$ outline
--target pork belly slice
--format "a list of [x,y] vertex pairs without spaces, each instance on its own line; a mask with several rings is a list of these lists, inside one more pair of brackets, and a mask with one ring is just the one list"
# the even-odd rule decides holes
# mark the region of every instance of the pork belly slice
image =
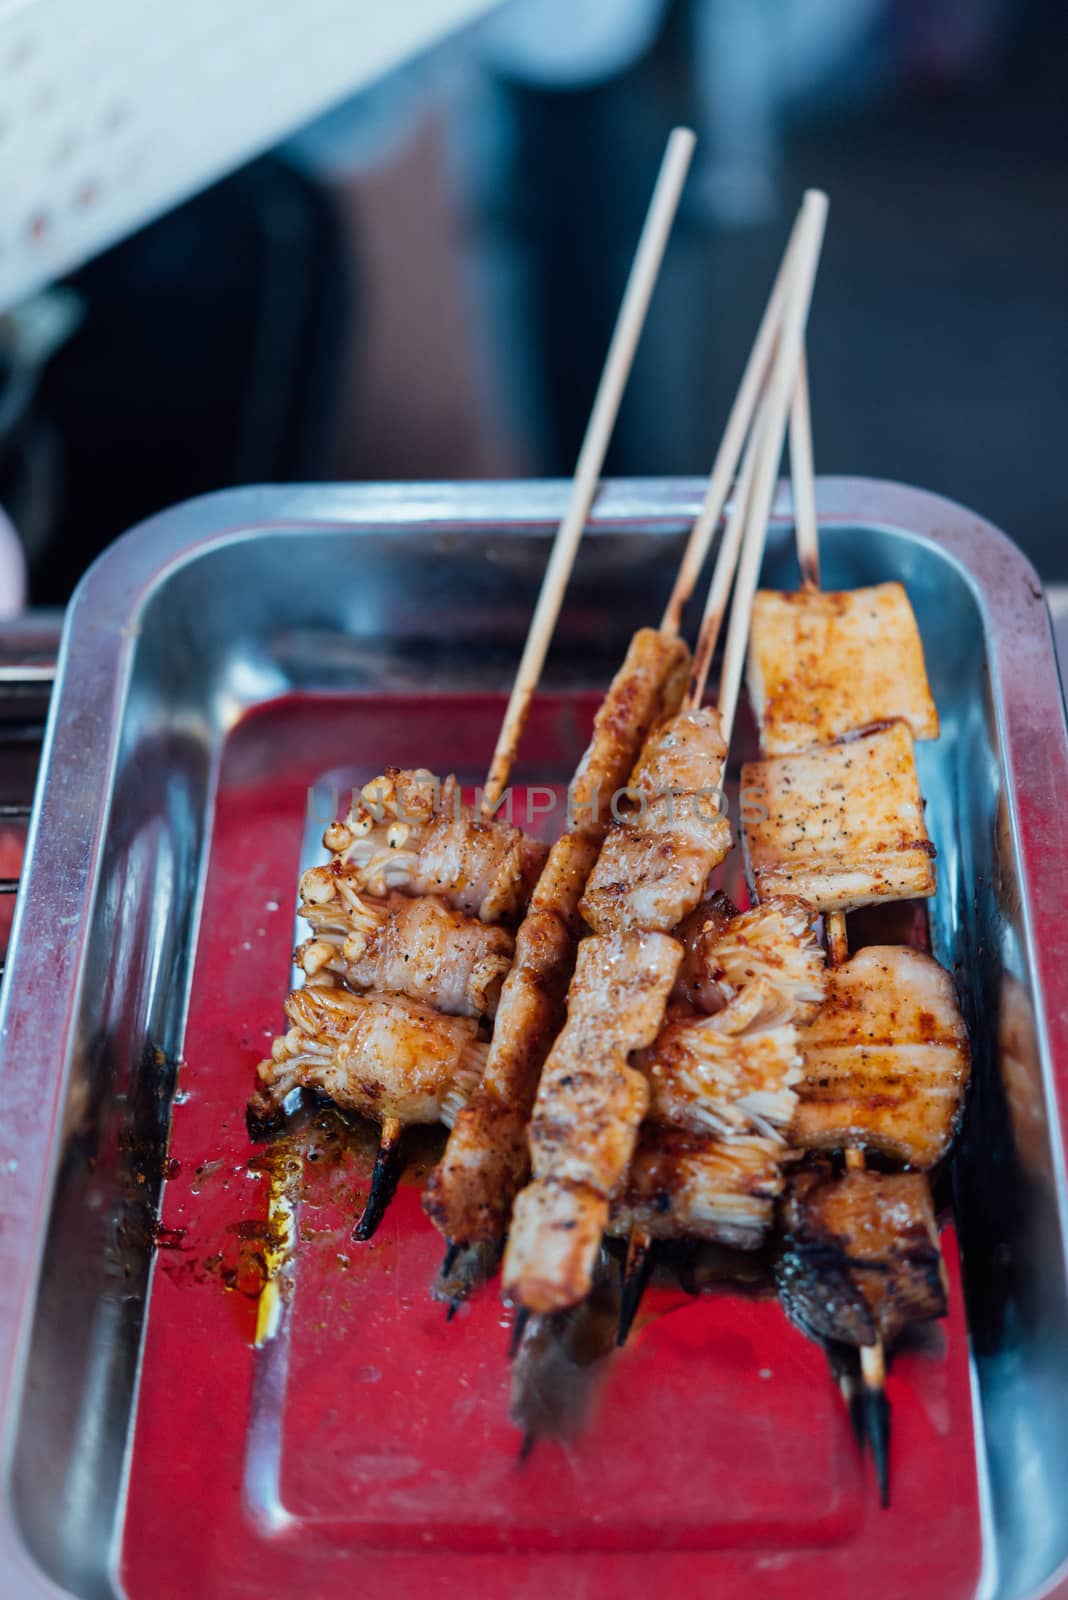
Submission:
[[476,1022],[470,1018],[444,1016],[401,994],[355,995],[342,988],[314,983],[293,992],[284,1004],[291,1029],[274,1043],[271,1057],[259,1064],[260,1092],[258,1110],[279,1106],[295,1087],[314,1089],[340,1105],[379,1121],[393,1117],[406,1124],[450,1123],[477,1082],[485,1062],[486,1046],[478,1040]]
[[678,714],[653,731],[630,778],[627,816],[609,829],[580,906],[581,914],[596,933],[640,929],[665,932],[675,928],[699,904],[712,871],[727,854],[731,843],[730,826],[720,809],[726,748],[717,711],[708,707]]
[[746,1250],[759,1248],[773,1221],[774,1202],[783,1189],[782,1163],[784,1148],[781,1140],[752,1135],[725,1139],[706,1137],[648,1122],[643,1126],[624,1190],[612,1203],[608,1232],[627,1237],[633,1229],[657,1239],[694,1238]]
[[[504,1293],[534,1311],[557,1310],[574,1303],[590,1289],[599,1235],[585,1221],[592,1196],[603,1202],[595,1211],[606,1218],[608,1197],[626,1174],[649,1099],[645,1077],[627,1063],[630,1052],[650,1044],[657,1034],[682,953],[680,944],[664,935],[627,933],[590,937],[580,944],[568,998],[567,1020],[545,1062],[528,1133],[534,1181],[517,1196],[504,1264]],[[544,1220],[570,1214],[567,1207],[576,1208],[572,1228]],[[564,1251],[560,1231],[572,1236],[571,1248]]]
[[395,888],[411,895],[439,894],[452,906],[487,923],[516,921],[521,916],[549,849],[501,817],[483,822],[461,798],[461,786],[453,775],[440,782],[429,770],[390,770],[366,784],[346,817],[326,828],[324,844],[333,856],[328,868],[355,892],[382,897]]
[[781,755],[833,742],[852,731],[895,720],[905,721],[915,739],[936,739],[940,725],[927,678],[920,635],[906,591],[899,582],[848,591],[757,592],[753,606],[748,657],[748,687],[765,755]]
[[803,1072],[791,1137],[793,1143],[812,1149],[838,1149],[855,1144],[916,1167],[930,1168],[947,1154],[959,1122],[970,1066],[969,1042],[950,976],[932,957],[904,946],[864,947],[845,964],[828,972],[826,1000],[815,1016],[798,1030]]
[[887,899],[931,896],[935,890],[934,848],[926,831],[910,730],[902,721],[860,737],[801,754],[747,763],[742,770],[742,815],[747,872],[760,902],[777,895],[798,895],[822,912],[846,910]]
[[923,1173],[884,1174],[871,1171],[848,1171],[836,1178],[825,1164],[794,1173],[783,1208],[783,1244],[776,1271],[782,1300],[789,1315],[811,1336],[858,1346],[882,1342],[892,1347],[908,1324],[944,1316],[946,1309],[946,1284],[929,1181]]
[[309,978],[327,972],[354,990],[402,993],[448,1015],[494,1016],[500,991],[511,964],[515,940],[508,930],[456,910],[439,896],[412,897],[393,890],[384,900],[358,895],[326,868],[314,867],[302,874],[300,914],[311,926],[313,937],[297,948],[295,960]]

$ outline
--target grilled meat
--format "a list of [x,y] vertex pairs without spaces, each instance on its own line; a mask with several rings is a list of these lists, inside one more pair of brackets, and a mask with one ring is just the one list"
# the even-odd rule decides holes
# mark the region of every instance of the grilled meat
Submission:
[[825,1004],[798,1032],[804,1070],[791,1138],[800,1147],[835,1150],[848,1145],[867,1147],[915,1167],[930,1168],[947,1153],[957,1128],[970,1065],[968,1040],[950,976],[932,957],[904,946],[864,947],[845,964],[828,972]]
[[261,1088],[256,1111],[278,1107],[296,1086],[320,1091],[339,1105],[380,1121],[392,1117],[406,1124],[450,1123],[477,1082],[485,1059],[486,1046],[478,1040],[476,1023],[470,1018],[444,1016],[402,994],[355,995],[342,988],[315,983],[293,992],[284,1004],[291,1029],[274,1043],[271,1057],[258,1065]]
[[628,1054],[651,1043],[658,1030],[682,953],[679,943],[661,934],[624,933],[587,938],[580,946],[568,998],[567,1020],[546,1061],[534,1106],[529,1135],[534,1181],[516,1197],[504,1269],[504,1292],[533,1311],[558,1310],[587,1293],[598,1243],[608,1217],[608,1197],[626,1173],[648,1101],[648,1087],[642,1074],[628,1065]]
[[393,888],[414,895],[440,895],[452,906],[487,923],[517,920],[525,907],[532,887],[546,859],[548,849],[502,818],[483,822],[461,799],[461,787],[453,775],[440,782],[424,768],[411,771],[390,770],[367,784],[343,821],[332,823],[323,836],[333,858],[327,869],[357,892],[383,897]]
[[927,835],[915,765],[912,735],[904,722],[896,722],[866,735],[805,753],[745,764],[742,774],[744,840],[749,874],[759,900],[782,894],[797,894],[823,912],[844,910],[886,899],[931,896],[935,891],[934,848]]
[[515,943],[512,934],[499,925],[487,924],[456,910],[438,896],[415,898],[393,891],[381,901],[357,893],[327,867],[313,867],[302,874],[300,915],[311,925],[314,937],[297,948],[296,961],[309,978],[326,971],[355,991],[400,992],[446,1014],[491,1017],[495,1014],[502,985],[510,967]]
[[946,1287],[929,1182],[923,1173],[884,1174],[860,1169],[835,1177],[826,1163],[799,1170],[792,1178],[783,1208],[784,1237],[776,1274],[787,1314],[810,1336],[858,1346],[882,1342],[891,1347],[907,1324],[940,1317],[946,1312]]
[[609,1232],[625,1236],[635,1229],[651,1238],[689,1238],[716,1241],[732,1248],[758,1249],[773,1221],[774,1202],[783,1188],[782,1168],[783,1146],[781,1139],[750,1135],[726,1139],[704,1136],[647,1122],[643,1125],[624,1189],[611,1205]]
[[726,749],[717,712],[710,707],[681,713],[651,733],[628,787],[632,810],[626,820],[612,823],[580,906],[583,917],[596,933],[640,929],[665,932],[675,929],[700,901],[711,873],[731,847],[731,828],[720,810]]
[[611,798],[626,781],[651,726],[677,709],[685,689],[690,655],[685,644],[655,630],[641,629],[633,636],[627,655],[596,714],[591,740],[570,790],[571,830],[553,846],[516,939],[514,964],[503,990],[483,1079],[454,1124],[443,1158],[429,1180],[423,1204],[437,1227],[452,1241],[488,1241],[504,1237],[515,1193],[526,1177],[529,1165],[526,1129],[544,1059],[563,1022],[565,993],[573,969],[579,926],[577,908],[602,838]]
[[845,592],[758,592],[754,599],[748,657],[749,690],[765,754],[777,756],[833,742],[856,730],[900,719],[908,725],[915,739],[936,739],[940,727],[926,673],[921,638],[904,586],[895,582]]

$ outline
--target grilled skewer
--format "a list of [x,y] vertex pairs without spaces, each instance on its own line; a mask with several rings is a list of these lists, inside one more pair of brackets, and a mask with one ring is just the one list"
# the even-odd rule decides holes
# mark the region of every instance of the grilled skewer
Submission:
[[[607,1221],[611,1194],[626,1179],[644,1106],[634,1084],[619,1092],[627,1054],[648,1044],[659,1030],[668,993],[659,981],[651,984],[653,1004],[636,1009],[635,1026],[616,1032],[613,1054],[593,1060],[578,1057],[579,1036],[571,1017],[590,1007],[610,973],[599,948],[609,939],[660,939],[674,947],[676,970],[683,950],[663,933],[694,911],[711,871],[728,849],[731,836],[693,802],[722,788],[722,769],[740,682],[749,605],[755,588],[789,402],[822,235],[826,204],[823,196],[809,195],[799,220],[796,264],[768,398],[762,405],[743,472],[745,529],[718,711],[699,711],[711,652],[706,635],[718,632],[721,614],[709,607],[686,708],[649,741],[632,781],[639,816],[613,828],[591,876],[581,910],[596,931],[582,947],[569,994],[567,1024],[546,1064],[536,1098],[530,1133],[533,1181],[516,1199],[503,1272],[504,1295],[537,1312],[574,1305],[589,1291],[600,1235]],[[572,1096],[572,1084],[580,1071],[581,1096]],[[580,1120],[558,1133],[577,1112]],[[596,1160],[584,1149],[591,1140]],[[596,953],[583,961],[588,946]]]
[[[590,789],[603,798],[594,818],[573,830],[582,838],[561,840],[550,858],[518,936],[515,965],[503,993],[484,1081],[457,1121],[443,1159],[427,1187],[427,1212],[449,1241],[449,1270],[435,1291],[453,1298],[458,1288],[455,1245],[479,1247],[480,1277],[490,1241],[503,1239],[514,1195],[529,1168],[525,1132],[542,1064],[562,1021],[562,1006],[580,926],[577,909],[607,821],[602,804],[624,785],[653,724],[677,711],[682,692],[660,664],[653,702],[648,697],[649,683],[641,675],[639,645],[646,651],[675,652],[671,665],[687,656],[677,637],[684,603],[690,596],[722,510],[778,333],[787,290],[793,243],[784,258],[739,387],[710,478],[702,510],[694,523],[660,630],[639,633],[599,715],[590,747],[575,781],[582,803],[572,809],[590,818]],[[722,615],[734,570],[747,500],[751,465],[744,469],[710,592],[706,615]],[[716,631],[704,629],[709,657],[694,669],[706,673]]]
[[[824,1174],[819,1187],[798,1176],[786,1207],[787,1235],[780,1271],[788,1310],[825,1341],[859,1348],[863,1395],[851,1412],[871,1444],[883,1504],[889,1496],[889,1408],[885,1394],[885,1341],[901,1331],[889,1308],[918,1317],[944,1311],[944,1287],[926,1298],[911,1293],[912,1257],[861,1258],[865,1237],[874,1250],[893,1216],[894,1197],[918,1213],[924,1241],[920,1274],[930,1280],[931,1252],[941,1264],[927,1180],[921,1173],[892,1178],[865,1171],[864,1146],[924,1166],[940,1158],[952,1139],[968,1069],[967,1041],[948,977],[930,957],[908,949],[869,949],[849,960],[845,913],[850,907],[934,893],[935,881],[913,754],[913,738],[937,736],[938,726],[915,619],[900,584],[840,594],[821,594],[806,385],[802,371],[795,400],[796,447],[791,435],[796,527],[803,586],[796,595],[758,595],[749,655],[749,686],[766,758],[743,769],[743,789],[764,799],[764,811],[746,818],[745,841],[749,876],[759,896],[786,889],[805,894],[823,914],[830,965],[827,1004],[800,1031],[805,1068],[792,1135],[796,1146],[845,1150],[846,1176]],[[847,1304],[868,1309],[864,1321],[843,1316]],[[806,1218],[822,1244],[804,1245]]]
[[[696,141],[688,129],[676,129],[670,136],[607,356],[574,476],[568,507],[559,525],[477,815],[464,805],[455,776],[440,786],[429,772],[391,770],[364,788],[346,818],[330,826],[323,840],[332,857],[328,867],[310,879],[308,901],[324,907],[336,900],[355,912],[364,893],[381,898],[400,888],[413,896],[438,895],[457,911],[477,916],[483,923],[518,922],[548,853],[546,848],[496,816],[599,479],[605,455]],[[300,952],[304,970],[314,969],[317,983],[363,981],[369,976],[432,996],[463,1012],[493,1009],[502,977],[503,945],[480,949],[474,934],[455,929],[456,953],[449,963],[439,951],[419,985],[398,971],[387,933],[376,940],[373,952],[344,936],[338,952],[335,937],[314,940]],[[382,1194],[398,1165],[399,1116],[375,1108],[384,1118],[374,1197]],[[424,913],[420,931],[432,943],[443,922],[437,911]],[[266,1085],[285,1078],[281,1058],[260,1069]],[[250,1129],[259,1125],[259,1110],[250,1106]],[[396,1068],[402,1091],[406,1064],[400,1059]],[[349,1088],[356,1072],[348,1070],[343,1087]]]

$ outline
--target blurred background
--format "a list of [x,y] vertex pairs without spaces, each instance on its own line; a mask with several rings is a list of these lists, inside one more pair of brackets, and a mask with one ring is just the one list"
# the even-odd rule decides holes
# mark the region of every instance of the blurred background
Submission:
[[[131,524],[172,502],[229,484],[283,480],[455,478],[569,474],[664,141],[671,124],[687,120],[700,134],[699,150],[608,462],[612,475],[706,473],[802,187],[816,183],[831,194],[830,223],[809,333],[817,469],[906,480],[961,500],[1005,527],[1050,579],[1068,578],[1068,483],[1063,456],[1068,410],[1068,9],[1062,0],[508,0],[18,306],[0,305],[0,499],[28,555],[32,601],[61,604],[93,556]],[[25,219],[30,244],[49,227],[45,215]],[[76,198],[86,208],[96,201],[91,175]]]

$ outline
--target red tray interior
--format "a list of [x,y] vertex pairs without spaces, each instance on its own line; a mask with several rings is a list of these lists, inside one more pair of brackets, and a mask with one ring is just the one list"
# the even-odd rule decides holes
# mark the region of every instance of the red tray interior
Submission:
[[[290,699],[263,706],[235,727],[224,750],[189,1020],[175,1108],[161,1242],[150,1302],[121,1556],[121,1577],[128,1595],[170,1597],[346,1593],[363,1577],[387,1585],[391,1600],[421,1593],[647,1595],[649,1582],[741,1594],[759,1582],[762,1594],[840,1593],[969,1595],[977,1588],[981,1551],[966,1334],[954,1234],[943,1236],[952,1287],[950,1315],[933,1342],[897,1356],[887,1385],[893,1408],[893,1509],[881,1512],[821,1351],[788,1324],[775,1300],[721,1291],[694,1296],[654,1284],[627,1348],[598,1365],[587,1426],[569,1443],[542,1441],[523,1466],[508,1411],[507,1317],[494,1282],[450,1323],[427,1293],[442,1243],[419,1210],[418,1169],[411,1170],[373,1243],[354,1245],[348,1236],[369,1172],[369,1147],[326,1141],[319,1160],[305,1160],[291,1296],[278,1335],[260,1350],[253,1347],[269,1182],[245,1131],[243,1111],[256,1065],[277,1028],[290,969],[295,887],[310,784],[347,755],[370,776],[389,762],[474,771],[491,746],[502,703],[494,696],[443,696],[436,700]],[[586,737],[593,699],[543,696],[529,736],[533,767],[550,782],[569,772]]]

